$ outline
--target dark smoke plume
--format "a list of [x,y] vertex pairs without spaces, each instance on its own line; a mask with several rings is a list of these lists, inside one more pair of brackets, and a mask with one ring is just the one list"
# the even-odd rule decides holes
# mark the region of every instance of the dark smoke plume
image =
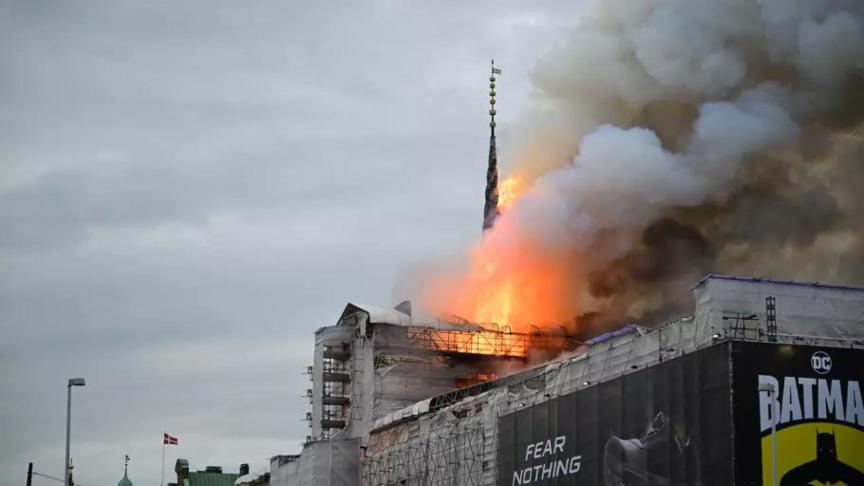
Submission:
[[709,271],[864,285],[864,1],[715,0],[601,0],[561,44],[538,62],[532,76],[539,97],[533,115],[523,124],[521,149],[504,157],[512,170],[527,177],[532,185],[480,244],[505,254],[508,243],[521,251],[573,256],[570,297],[579,304],[579,312],[595,323],[655,322],[690,311],[689,288]]

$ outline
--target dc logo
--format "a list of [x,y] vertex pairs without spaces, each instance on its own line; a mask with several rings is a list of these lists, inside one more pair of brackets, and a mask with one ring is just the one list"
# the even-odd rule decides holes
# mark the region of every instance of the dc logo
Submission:
[[830,356],[826,353],[821,351],[816,351],[811,357],[811,366],[814,371],[819,374],[827,374],[831,369],[832,365],[832,361]]

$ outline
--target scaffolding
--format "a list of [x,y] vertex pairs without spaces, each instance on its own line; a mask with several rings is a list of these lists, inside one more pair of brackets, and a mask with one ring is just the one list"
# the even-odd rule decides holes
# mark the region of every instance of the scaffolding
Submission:
[[496,379],[503,363],[515,362],[522,363],[545,352],[551,355],[577,347],[580,343],[573,337],[562,334],[552,335],[541,332],[521,333],[486,328],[470,323],[460,324],[440,322],[427,325],[378,323],[370,323],[355,327],[358,311],[348,312],[339,325],[322,328],[317,334],[316,365],[308,372],[314,376],[311,398],[313,410],[311,423],[313,440],[325,440],[337,437],[364,437],[375,420],[423,399],[444,395],[449,397],[448,392],[471,388]]
[[[361,459],[361,485],[498,485],[498,422],[500,417],[632,373],[729,341],[758,342],[864,349],[864,289],[711,275],[693,289],[697,303],[694,314],[652,329],[630,326],[590,340],[580,353],[569,358],[461,389],[455,388],[407,406],[375,421]],[[513,359],[525,359],[527,349],[553,349],[563,342],[572,349],[580,343],[565,336],[544,335],[410,328],[411,341],[421,348],[438,351],[456,361],[475,359],[468,355],[504,356]],[[783,333],[777,332],[777,300],[782,300]],[[547,347],[541,342],[548,337]]]
[[727,338],[747,340],[758,340],[761,335],[761,331],[759,327],[758,315],[754,313],[731,311],[723,311],[722,320],[727,323],[726,329],[723,335],[717,333],[713,339]]
[[485,437],[482,425],[476,424],[470,426],[450,429],[423,439],[414,440],[407,443],[397,443],[381,451],[363,461],[361,470],[362,484],[369,486],[410,485],[456,485],[481,486],[484,467]]
[[351,402],[350,397],[350,390],[352,379],[351,370],[345,365],[351,356],[350,347],[346,342],[338,345],[323,345],[322,378],[323,383],[321,401],[323,410],[320,423],[322,432],[322,438],[330,438],[335,430],[343,429],[347,422]]
[[491,330],[465,330],[441,329],[429,327],[408,327],[405,334],[414,347],[435,351],[444,355],[463,358],[470,355],[483,356],[493,356],[497,358],[510,358],[523,360],[529,357],[529,353],[539,351],[554,351],[571,350],[581,344],[575,337],[568,335],[554,335],[541,332],[519,333]]
[[766,333],[769,342],[777,342],[777,336],[776,307],[776,297],[770,296],[766,298]]

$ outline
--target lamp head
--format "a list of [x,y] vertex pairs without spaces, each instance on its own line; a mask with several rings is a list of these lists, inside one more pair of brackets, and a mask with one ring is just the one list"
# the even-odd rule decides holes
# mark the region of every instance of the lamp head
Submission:
[[86,379],[78,377],[80,378],[70,378],[68,381],[68,385],[69,387],[74,386],[85,386],[85,380]]

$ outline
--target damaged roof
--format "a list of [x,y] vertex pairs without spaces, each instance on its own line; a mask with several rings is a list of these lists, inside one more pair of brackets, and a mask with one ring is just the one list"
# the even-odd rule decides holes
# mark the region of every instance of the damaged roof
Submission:
[[[393,308],[349,302],[343,311],[336,325],[355,325],[363,327],[368,324],[380,324],[402,326],[412,326],[447,330],[470,331],[483,331],[487,329],[477,324],[469,323],[455,323],[439,321],[431,322],[415,322],[410,315]],[[357,315],[361,316],[359,322]]]

